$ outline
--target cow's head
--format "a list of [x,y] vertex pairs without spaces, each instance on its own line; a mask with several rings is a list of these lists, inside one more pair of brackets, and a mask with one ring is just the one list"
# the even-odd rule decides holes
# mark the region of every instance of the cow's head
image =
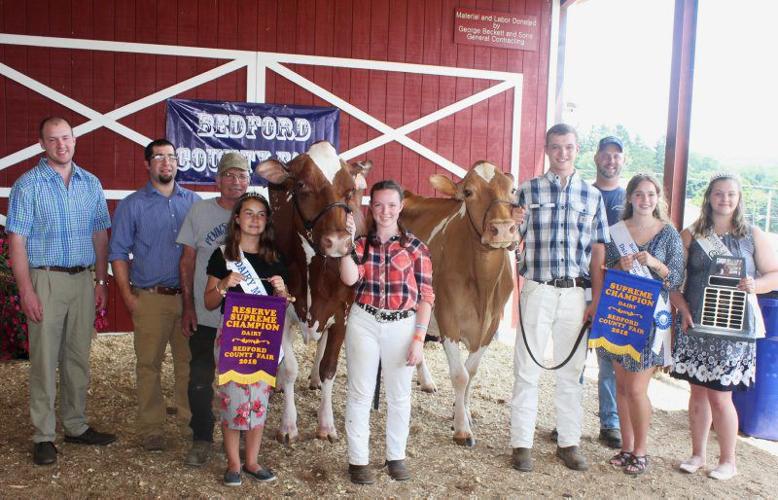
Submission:
[[299,155],[286,165],[274,160],[263,161],[257,168],[257,172],[272,184],[286,190],[288,194],[288,199],[294,207],[293,212],[293,222],[298,233],[304,235],[315,251],[321,255],[331,257],[343,257],[351,251],[351,239],[345,227],[345,215],[359,206],[359,202],[366,185],[364,176],[371,165],[367,162],[349,165],[340,159],[332,145],[327,142],[318,142],[311,146],[307,153]]
[[518,222],[511,217],[511,207],[517,200],[512,175],[504,173],[491,163],[481,161],[476,163],[459,183],[455,183],[444,175],[436,174],[430,177],[430,182],[435,189],[453,198],[463,201],[466,213],[471,225],[482,244],[495,248],[514,248],[518,242]]

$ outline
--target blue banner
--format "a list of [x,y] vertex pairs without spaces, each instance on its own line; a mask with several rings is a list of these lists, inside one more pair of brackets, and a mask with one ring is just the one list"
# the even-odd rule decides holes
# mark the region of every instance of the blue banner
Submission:
[[642,277],[618,270],[606,270],[606,272],[597,310],[593,321],[588,344],[589,348],[602,347],[609,352],[621,355],[627,354],[640,363],[641,353],[645,347],[654,326],[654,312],[662,285],[660,281]]
[[[293,106],[255,103],[167,99],[166,138],[175,145],[179,161],[177,181],[182,183],[199,184],[213,184],[218,161],[225,152],[237,151],[247,157],[253,170],[262,161],[273,157],[286,164],[297,155],[306,152],[314,142],[326,140],[338,149],[339,139],[339,109],[334,107]],[[256,175],[252,180],[252,184],[267,184]]]

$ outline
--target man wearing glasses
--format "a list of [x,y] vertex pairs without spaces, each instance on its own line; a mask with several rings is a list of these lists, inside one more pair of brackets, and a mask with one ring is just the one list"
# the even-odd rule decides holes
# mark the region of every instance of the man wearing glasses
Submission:
[[241,154],[232,152],[223,155],[218,165],[215,182],[221,196],[196,202],[189,211],[178,235],[177,242],[183,246],[180,262],[181,285],[183,292],[183,316],[181,325],[183,336],[188,338],[191,352],[190,373],[188,393],[192,416],[190,424],[192,431],[193,444],[185,459],[186,465],[201,466],[207,463],[211,453],[214,427],[214,416],[212,411],[213,391],[212,386],[215,372],[214,341],[220,318],[219,309],[209,310],[204,307],[204,291],[207,278],[206,271],[208,260],[216,248],[223,244],[231,212],[237,200],[246,192],[250,182],[250,168],[247,159]]
[[[161,388],[161,369],[166,347],[170,342],[173,359],[176,412],[182,432],[188,436],[190,414],[187,393],[190,354],[187,340],[181,333],[182,297],[178,264],[183,247],[175,241],[187,213],[194,202],[200,199],[195,193],[178,185],[175,181],[178,163],[174,146],[163,138],[150,143],[145,149],[145,165],[150,178],[145,186],[120,202],[114,215],[109,255],[118,289],[132,317],[134,328],[134,344],[137,361],[136,367],[138,407],[137,426],[143,447],[149,451],[160,451],[166,448],[165,429],[166,407]],[[133,257],[130,267],[130,253]]]

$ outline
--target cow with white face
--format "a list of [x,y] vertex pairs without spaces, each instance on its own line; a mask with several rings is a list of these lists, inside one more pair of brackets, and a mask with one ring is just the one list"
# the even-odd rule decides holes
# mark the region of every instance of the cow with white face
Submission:
[[[372,166],[371,162],[348,164],[339,158],[333,146],[326,142],[318,142],[286,165],[274,160],[263,161],[257,168],[257,172],[270,183],[269,191],[278,248],[289,269],[289,291],[296,299],[291,320],[299,322],[306,342],[313,340],[318,342],[316,358],[310,377],[310,388],[321,388],[322,394],[318,417],[317,438],[333,441],[337,438],[332,408],[332,389],[339,355],[345,336],[345,321],[354,298],[354,290],[344,285],[339,277],[339,258],[351,253],[352,241],[345,227],[346,213],[353,213],[357,227],[357,234],[365,234],[365,224],[360,204],[366,185],[365,177]],[[288,444],[298,438],[297,415],[294,399],[294,386],[298,371],[291,335],[285,333],[283,345],[286,356],[279,370],[280,385],[285,394],[284,410],[278,439]]]
[[[455,392],[454,441],[460,445],[473,446],[475,442],[471,428],[469,402],[472,383],[482,356],[497,330],[505,304],[514,286],[509,250],[515,249],[518,243],[519,212],[514,207],[516,199],[513,177],[488,162],[478,162],[458,184],[438,173],[429,179],[433,187],[450,198],[426,198],[406,193],[401,222],[428,245],[431,253],[433,266],[433,286],[436,298],[434,315],[448,360],[450,375]],[[419,367],[419,380],[429,385],[429,373],[423,363]],[[459,349],[460,341],[470,351],[467,361],[462,362]]]

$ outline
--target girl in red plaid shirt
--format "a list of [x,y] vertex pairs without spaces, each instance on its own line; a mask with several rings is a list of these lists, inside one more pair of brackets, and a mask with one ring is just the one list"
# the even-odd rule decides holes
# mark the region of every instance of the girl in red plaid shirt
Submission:
[[[352,255],[341,258],[340,267],[341,278],[345,284],[356,287],[356,298],[348,318],[346,337],[346,350],[348,374],[348,392],[346,410],[346,430],[349,454],[349,472],[353,483],[370,484],[376,480],[369,464],[369,427],[370,405],[375,387],[378,367],[381,362],[387,402],[386,435],[386,462],[389,474],[394,480],[406,480],[411,477],[405,465],[405,451],[409,429],[412,370],[422,360],[422,348],[434,301],[430,253],[425,244],[402,227],[398,221],[403,205],[403,188],[393,180],[377,182],[371,189],[371,205],[372,221],[367,235],[356,239]],[[353,218],[349,213],[346,225],[353,239],[356,230]]]

